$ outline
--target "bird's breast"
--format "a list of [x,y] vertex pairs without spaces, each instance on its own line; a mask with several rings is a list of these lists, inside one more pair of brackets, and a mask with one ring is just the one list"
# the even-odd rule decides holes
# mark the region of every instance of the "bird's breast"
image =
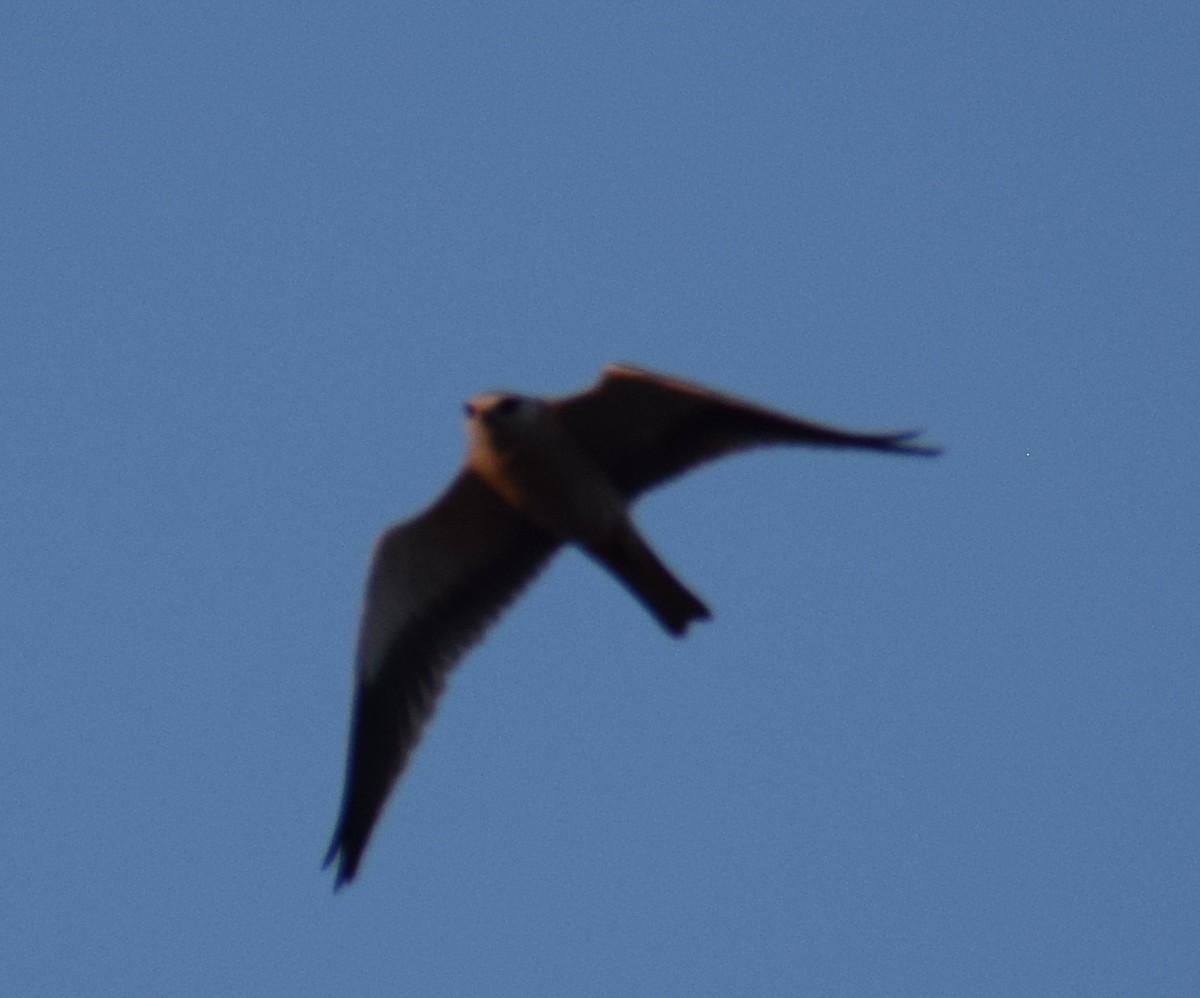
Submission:
[[626,518],[624,502],[611,483],[584,455],[558,441],[541,440],[505,448],[481,448],[472,453],[470,463],[477,474],[515,510],[563,540],[586,542],[606,537]]

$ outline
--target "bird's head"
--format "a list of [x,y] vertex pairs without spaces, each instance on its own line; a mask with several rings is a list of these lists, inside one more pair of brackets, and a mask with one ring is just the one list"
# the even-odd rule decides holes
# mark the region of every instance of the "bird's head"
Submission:
[[464,403],[468,434],[472,436],[479,434],[495,444],[519,440],[536,433],[542,423],[546,405],[539,399],[508,392],[491,392],[478,395]]

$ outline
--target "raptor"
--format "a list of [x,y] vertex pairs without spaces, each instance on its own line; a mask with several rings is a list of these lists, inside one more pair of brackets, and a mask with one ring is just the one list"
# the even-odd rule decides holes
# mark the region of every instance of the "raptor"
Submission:
[[776,411],[685,381],[626,365],[607,366],[594,386],[575,394],[548,400],[509,392],[486,392],[465,403],[468,446],[465,464],[444,493],[416,517],[389,527],[378,537],[371,561],[359,629],[354,700],[343,802],[324,865],[337,862],[335,888],[354,879],[374,826],[444,688],[448,673],[563,544],[575,544],[622,582],[671,635],[682,636],[692,622],[710,617],[708,608],[660,560],[631,519],[630,506],[640,494],[700,464],[729,453],[763,445],[796,444],[930,456],[940,450],[915,442],[916,432],[858,433]]

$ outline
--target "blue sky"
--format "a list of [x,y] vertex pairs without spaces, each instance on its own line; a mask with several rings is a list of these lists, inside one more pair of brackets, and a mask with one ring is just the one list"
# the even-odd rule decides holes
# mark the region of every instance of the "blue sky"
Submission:
[[[0,17],[4,287],[0,302],[0,603],[1,977],[15,994],[959,995],[1200,994],[1198,444],[1200,417],[1200,17],[1192,4],[416,4],[9,5]],[[730,459],[644,498],[638,522],[716,617],[674,642],[605,574],[574,552],[565,553],[459,669],[352,885],[335,897],[319,868],[341,793],[356,617],[372,537],[432,499],[461,460],[460,401],[486,387],[570,392],[618,358],[661,369],[819,418],[861,428],[922,428],[948,451],[939,461],[783,450]]]

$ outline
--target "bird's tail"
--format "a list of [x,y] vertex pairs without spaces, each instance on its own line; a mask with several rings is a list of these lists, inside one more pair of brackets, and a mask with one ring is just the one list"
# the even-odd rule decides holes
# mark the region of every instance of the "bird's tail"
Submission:
[[589,553],[621,580],[672,635],[682,635],[693,620],[708,619],[711,615],[707,607],[678,580],[645,542],[630,523],[626,523],[602,543],[586,545]]

